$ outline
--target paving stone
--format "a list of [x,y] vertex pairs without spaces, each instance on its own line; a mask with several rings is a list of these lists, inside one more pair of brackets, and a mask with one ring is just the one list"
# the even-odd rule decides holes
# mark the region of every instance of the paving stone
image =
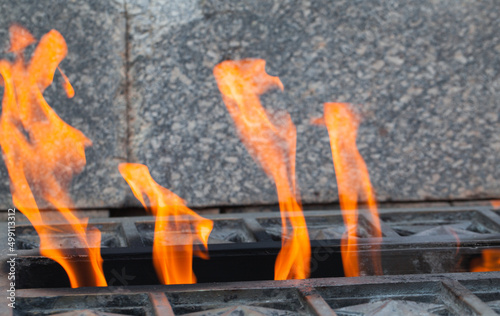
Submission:
[[[460,0],[424,1],[359,0],[351,1],[248,0],[244,2],[180,0],[74,1],[37,2],[24,0],[14,4],[0,3],[0,59],[8,45],[8,26],[15,21],[24,25],[38,38],[53,28],[61,32],[67,41],[69,52],[61,66],[76,89],[76,98],[66,99],[56,75],[55,82],[45,93],[47,101],[66,122],[79,129],[94,142],[87,152],[87,165],[83,173],[74,179],[71,191],[78,208],[139,206],[115,167],[122,160],[147,164],[155,180],[196,207],[262,205],[275,205],[277,198],[273,183],[252,159],[239,139],[212,75],[213,66],[226,59],[261,58],[267,60],[267,73],[281,77],[285,91],[274,91],[262,96],[262,104],[272,112],[286,109],[297,127],[297,179],[304,204],[335,203],[338,195],[326,128],[311,125],[309,120],[322,115],[324,102],[351,102],[362,120],[358,134],[358,147],[367,164],[378,200],[389,202],[500,198],[500,35],[500,17],[495,0],[475,1]],[[0,163],[0,209],[12,207],[4,163]]]
[[[0,59],[13,57],[5,53],[9,45],[8,27],[13,23],[17,23],[25,27],[38,39],[52,29],[59,31],[67,41],[68,55],[60,65],[72,84],[76,93],[74,98],[68,100],[60,84],[61,76],[57,71],[52,85],[45,91],[44,95],[48,103],[65,122],[80,130],[93,142],[93,146],[86,150],[87,164],[83,172],[73,180],[71,190],[76,206],[82,208],[122,206],[126,190],[117,169],[117,164],[126,160],[127,123],[126,118],[125,85],[125,33],[126,29],[124,3],[118,0],[108,1],[34,1],[23,0],[12,2],[0,2]],[[0,209],[12,207],[7,171],[2,160],[0,166]],[[34,44],[27,52],[33,52]],[[4,89],[0,87],[0,95]]]
[[288,110],[297,128],[297,178],[304,203],[326,203],[338,200],[334,171],[326,128],[310,125],[310,119],[322,115],[324,102],[340,101],[352,103],[362,120],[358,135],[358,147],[367,164],[378,201],[410,201],[487,198],[500,196],[500,35],[500,17],[495,0],[479,1],[454,0],[432,1],[377,1],[367,0],[345,1],[218,1],[128,1],[130,39],[131,117],[131,160],[149,165],[154,179],[188,201],[191,206],[266,204],[277,203],[274,185],[250,156],[238,137],[232,121],[223,103],[212,74],[213,66],[226,59],[259,58],[267,60],[267,73],[280,77],[285,87],[284,92],[275,91],[262,96],[262,102],[269,111]]

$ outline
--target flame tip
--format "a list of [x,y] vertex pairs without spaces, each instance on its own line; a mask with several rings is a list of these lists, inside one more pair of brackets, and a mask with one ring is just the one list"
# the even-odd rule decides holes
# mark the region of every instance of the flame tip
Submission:
[[19,24],[15,23],[9,27],[10,39],[10,46],[7,51],[9,53],[14,53],[19,54],[28,46],[36,42],[36,40],[30,32],[24,27]]
[[311,118],[310,120],[310,124],[312,125],[325,126],[325,122],[324,117],[318,117],[314,118]]

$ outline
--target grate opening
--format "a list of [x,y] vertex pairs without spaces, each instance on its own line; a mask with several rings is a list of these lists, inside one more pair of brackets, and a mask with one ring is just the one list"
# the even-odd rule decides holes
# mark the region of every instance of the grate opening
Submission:
[[416,212],[394,213],[381,215],[381,219],[386,223],[401,236],[428,236],[445,235],[474,236],[484,234],[500,234],[500,227],[478,211],[470,210],[466,211],[452,212]]
[[[127,243],[122,225],[118,223],[105,223],[103,224],[97,224],[89,225],[89,227],[96,227],[101,233],[101,248],[109,248],[126,247]],[[40,247],[40,238],[33,226],[22,225],[16,227],[16,248],[20,250],[37,249]],[[61,233],[58,238],[59,241],[58,248],[82,248],[82,246],[72,233]],[[53,229],[61,232],[70,231],[69,226],[67,225],[54,225]]]
[[347,285],[336,287],[318,287],[316,289],[329,305],[337,314],[342,316],[361,315],[377,310],[380,312],[383,310],[400,312],[405,311],[411,311],[419,315],[444,315],[442,316],[455,315],[447,307],[442,300],[440,296],[441,286],[439,282],[420,282],[416,283],[363,284],[351,286]]
[[[340,239],[345,231],[345,226],[341,216],[330,216],[305,216],[307,226],[309,234],[309,238],[312,240],[323,240]],[[275,241],[281,241],[282,226],[282,222],[280,218],[258,218],[257,221],[271,237]],[[373,229],[369,223],[363,217],[359,217],[359,224],[357,232],[357,237],[362,238],[368,238],[373,236]]]
[[[211,244],[238,243],[244,243],[255,242],[256,240],[252,233],[247,229],[242,220],[214,220],[214,224],[213,229],[209,237],[208,243]],[[147,246],[152,246],[154,239],[154,230],[155,224],[152,220],[147,222],[139,222],[135,224],[143,242]],[[173,232],[173,235],[177,234],[182,235],[182,230],[177,232]]]
[[297,290],[291,289],[268,288],[266,289],[230,290],[225,291],[221,290],[217,291],[189,292],[166,293],[169,301],[176,315],[221,315],[233,309],[234,315],[248,315],[244,312],[259,311],[266,315],[309,315],[308,311]]
[[17,306],[14,311],[14,315],[24,316],[25,315],[51,315],[69,312],[79,311],[77,310],[111,313],[123,315],[144,316],[153,316],[154,314],[151,302],[147,294],[133,294],[127,295],[123,294],[109,295],[103,295],[70,295],[64,296],[19,298]]

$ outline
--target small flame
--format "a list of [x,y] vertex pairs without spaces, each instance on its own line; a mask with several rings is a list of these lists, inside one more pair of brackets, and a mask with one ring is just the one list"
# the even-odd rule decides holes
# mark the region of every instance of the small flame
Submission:
[[491,200],[490,202],[493,209],[495,210],[500,209],[500,200]]
[[[358,198],[364,198],[366,202],[375,226],[374,237],[382,237],[380,223],[375,199],[366,165],[356,146],[357,129],[360,122],[346,103],[324,103],[324,118],[316,120],[313,123],[326,125],[330,138],[333,161],[338,185],[340,203],[346,228],[346,232],[342,238],[341,249],[345,276],[359,276],[360,272],[357,243],[358,205]],[[375,248],[373,259],[374,272],[378,275],[382,274],[379,252]]]
[[[187,207],[182,199],[167,189],[162,187],[152,179],[147,166],[141,164],[121,163],[118,169],[131,188],[135,196],[147,210],[151,211],[156,217],[153,250],[153,261],[158,276],[163,284],[189,284],[196,283],[196,278],[192,270],[192,262],[193,252],[200,257],[208,259],[207,245],[209,236],[213,227],[213,222],[198,215]],[[193,243],[200,243],[204,246],[204,250],[193,250]]]
[[[69,276],[71,287],[90,286],[106,286],[100,252],[100,231],[87,228],[87,222],[78,218],[71,212],[72,202],[65,189],[71,180],[73,174],[81,172],[85,165],[85,147],[93,144],[81,132],[62,121],[43,98],[43,92],[52,83],[55,70],[66,55],[67,49],[64,39],[59,32],[52,30],[42,37],[29,64],[25,64],[22,51],[35,40],[27,30],[17,25],[10,27],[11,45],[10,51],[16,55],[16,61],[12,64],[5,60],[0,60],[0,73],[5,85],[0,122],[0,143],[11,182],[11,188],[14,205],[30,220],[40,237],[40,250],[41,254],[54,260],[63,266]],[[90,262],[84,264],[67,261],[67,256],[60,248],[61,234],[75,235],[80,246],[84,248]],[[38,206],[40,202],[47,203],[59,211],[52,219],[40,212]],[[59,226],[58,230],[46,224],[49,220],[67,224]]]
[[225,61],[215,66],[214,75],[224,102],[235,124],[241,139],[253,157],[256,162],[260,164],[268,176],[275,181],[280,206],[282,222],[282,248],[277,258],[275,266],[275,280],[294,279],[303,279],[309,277],[311,249],[306,224],[299,201],[299,193],[296,187],[295,176],[296,129],[288,113],[278,124],[273,123],[271,117],[261,105],[259,96],[272,88],[279,88],[283,91],[283,85],[278,77],[269,76],[265,71],[265,61],[260,59],[249,59],[238,61]]
[[63,87],[65,90],[68,97],[69,98],[73,98],[75,94],[75,92],[69,80],[62,70],[58,67],[58,69],[60,72],[62,76],[63,80]]
[[11,39],[10,47],[8,51],[9,52],[21,54],[26,47],[36,42],[36,40],[29,31],[19,25],[15,24],[9,28],[9,32],[12,40]]
[[477,258],[471,261],[471,267],[470,272],[483,272],[496,271],[500,271],[500,249],[486,249],[482,251],[482,258]]

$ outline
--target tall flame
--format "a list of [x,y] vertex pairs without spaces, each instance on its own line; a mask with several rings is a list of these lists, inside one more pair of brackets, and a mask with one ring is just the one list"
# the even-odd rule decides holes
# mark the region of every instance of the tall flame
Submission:
[[265,71],[265,61],[260,59],[249,59],[238,61],[225,61],[217,65],[213,72],[224,102],[235,124],[241,139],[253,157],[262,167],[268,176],[273,179],[276,185],[281,212],[282,224],[282,248],[277,258],[275,266],[275,280],[294,279],[303,279],[309,277],[311,249],[306,224],[299,201],[299,195],[295,180],[296,130],[288,114],[277,123],[273,123],[271,117],[260,103],[259,96],[272,88],[278,87],[283,91],[283,85],[278,77],[269,76]]
[[[81,132],[62,121],[43,98],[43,91],[52,83],[55,70],[66,55],[67,51],[65,40],[59,32],[52,30],[43,36],[35,50],[29,65],[24,62],[23,50],[36,40],[25,28],[15,25],[10,28],[11,44],[10,52],[14,53],[16,57],[14,64],[0,59],[0,73],[4,83],[4,93],[0,123],[0,144],[11,182],[12,199],[15,205],[32,223],[40,237],[40,253],[54,260],[63,266],[69,276],[71,287],[88,286],[106,286],[100,252],[100,232],[96,229],[87,229],[87,222],[76,217],[70,210],[73,204],[65,189],[71,180],[73,174],[81,172],[85,165],[85,147],[93,144]],[[76,236],[79,245],[84,248],[89,260],[87,264],[69,262],[62,250],[58,249],[61,233],[69,233]],[[40,212],[38,206],[40,202],[48,204],[58,210],[58,215],[48,219],[46,214]],[[66,225],[58,226],[57,230],[48,225],[48,221],[57,221]],[[65,89],[71,87],[68,80]]]
[[[185,206],[184,200],[165,188],[162,187],[152,179],[147,166],[141,164],[121,163],[118,170],[130,186],[135,196],[147,210],[151,211],[156,217],[153,250],[153,261],[158,276],[163,284],[189,284],[196,283],[196,278],[192,270],[192,262],[193,252],[203,258],[208,259],[207,247],[208,239],[213,227],[213,222],[200,216]],[[200,243],[204,246],[204,250],[193,251],[193,243]]]
[[[324,123],[327,127],[330,139],[333,160],[339,192],[339,199],[346,228],[346,232],[342,238],[341,249],[345,276],[360,276],[357,240],[358,206],[358,198],[364,198],[366,202],[375,226],[375,237],[382,237],[376,203],[367,168],[365,163],[356,146],[357,129],[359,124],[358,119],[346,103],[324,103],[324,119],[315,123]],[[373,259],[374,274],[382,274],[379,252],[375,248]]]

